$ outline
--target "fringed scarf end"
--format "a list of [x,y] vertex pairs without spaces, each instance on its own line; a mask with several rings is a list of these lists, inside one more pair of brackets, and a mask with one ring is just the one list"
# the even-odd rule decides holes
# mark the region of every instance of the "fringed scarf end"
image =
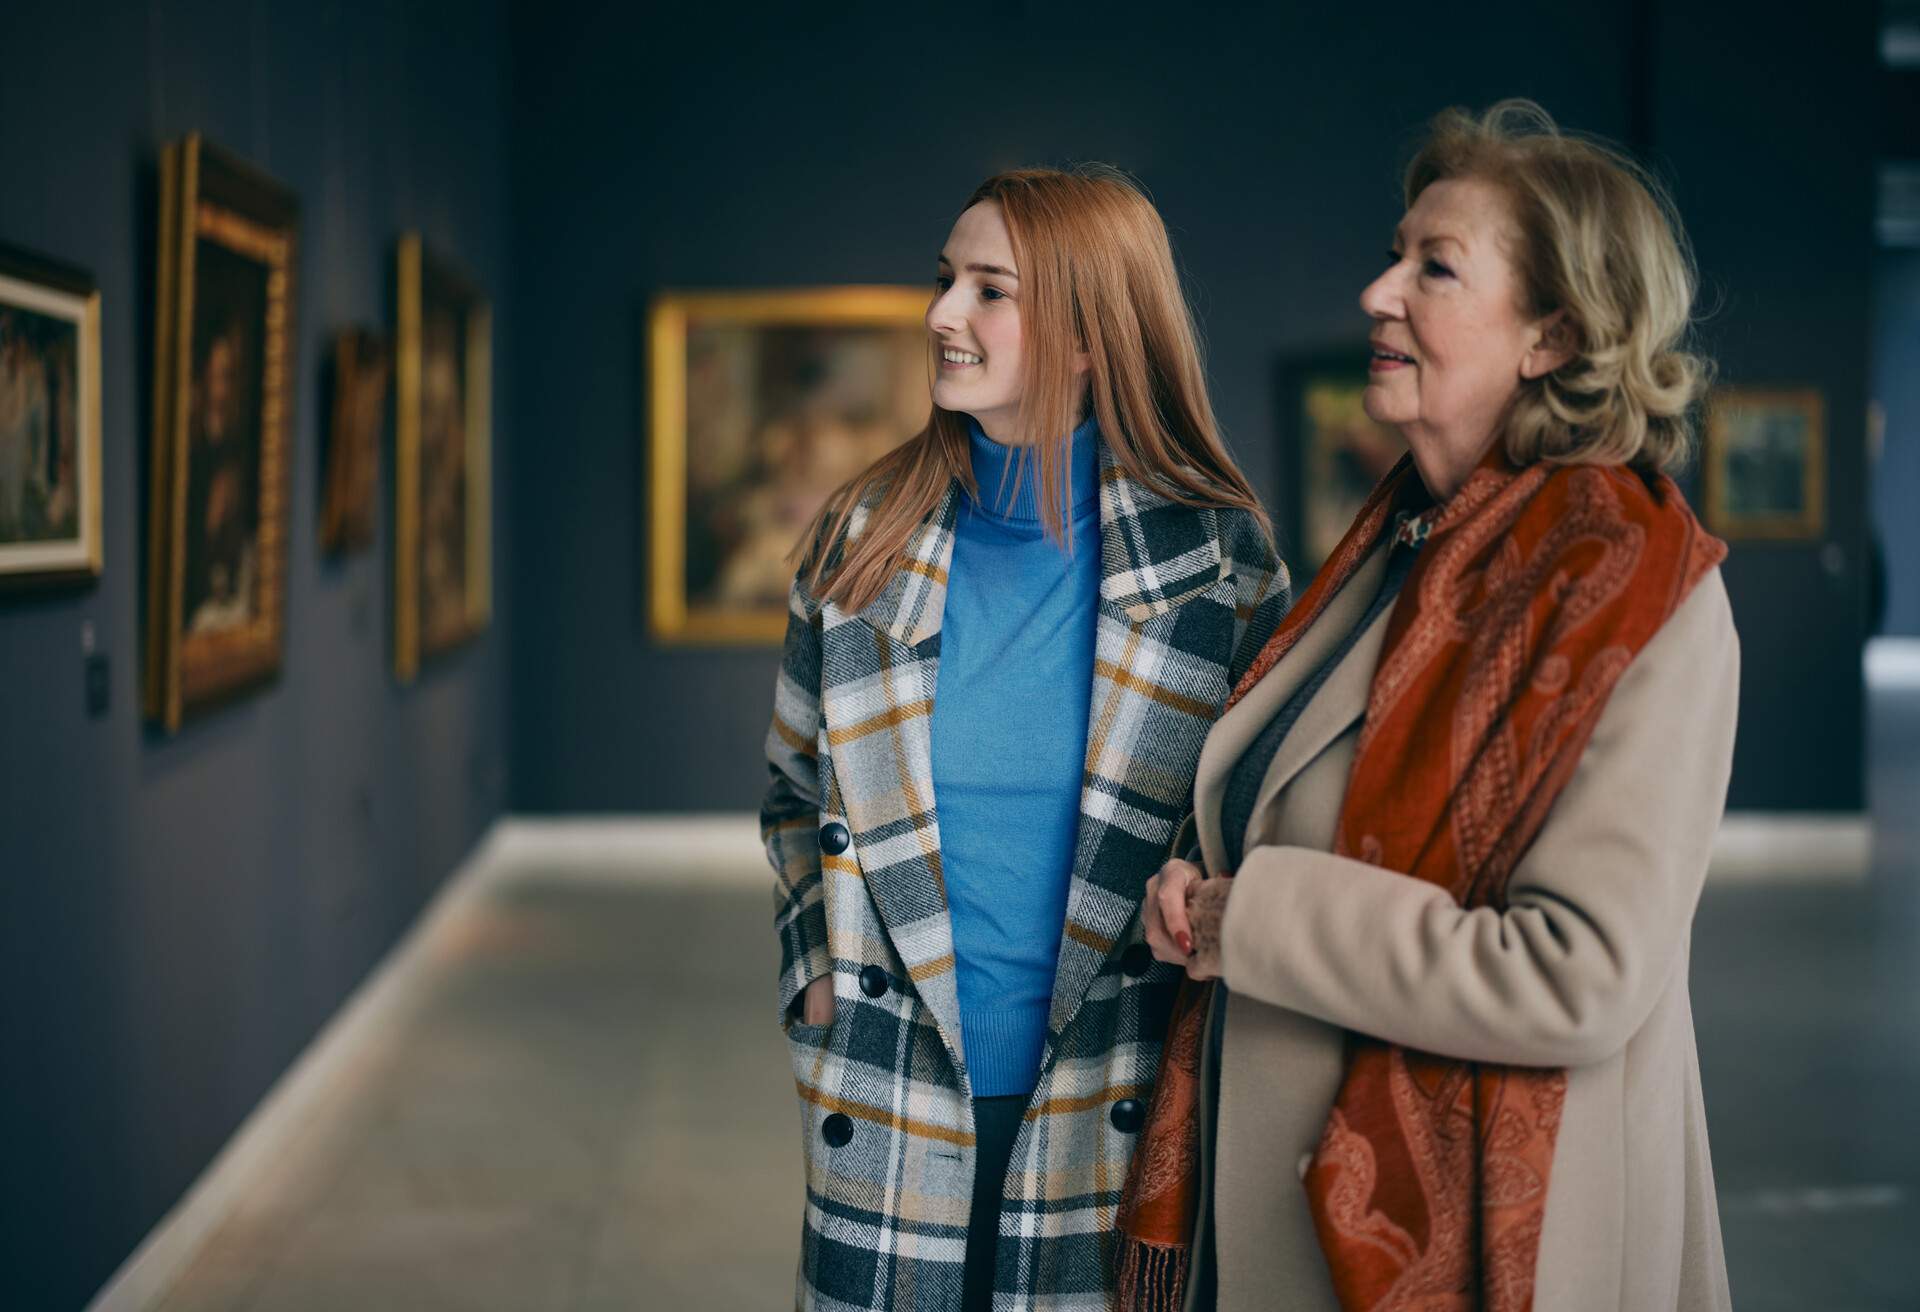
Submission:
[[1190,1265],[1191,1251],[1189,1247],[1152,1244],[1129,1236],[1122,1243],[1116,1281],[1116,1312],[1179,1312],[1183,1304]]

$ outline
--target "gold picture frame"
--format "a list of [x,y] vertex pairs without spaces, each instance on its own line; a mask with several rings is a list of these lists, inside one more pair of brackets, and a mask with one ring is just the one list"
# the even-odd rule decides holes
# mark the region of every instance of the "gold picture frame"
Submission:
[[918,431],[929,416],[931,351],[924,321],[931,290],[912,286],[847,286],[784,290],[664,293],[649,308],[646,372],[649,402],[648,520],[650,631],[664,643],[778,644],[786,629],[786,592],[794,570],[785,555],[831,490]]
[[406,234],[399,243],[396,266],[394,673],[402,683],[414,680],[424,660],[466,642],[485,630],[491,615],[491,307],[470,280],[425,249],[418,234]]
[[0,244],[0,584],[85,581],[99,577],[103,564],[100,293],[89,273],[14,247]]
[[286,422],[292,406],[292,327],[297,205],[290,190],[193,134],[165,149],[161,163],[145,706],[148,716],[174,731],[186,715],[230,698],[278,673],[284,640],[288,468]]
[[1791,541],[1820,539],[1825,529],[1825,411],[1823,395],[1816,389],[1724,387],[1710,396],[1702,461],[1708,527],[1728,539]]

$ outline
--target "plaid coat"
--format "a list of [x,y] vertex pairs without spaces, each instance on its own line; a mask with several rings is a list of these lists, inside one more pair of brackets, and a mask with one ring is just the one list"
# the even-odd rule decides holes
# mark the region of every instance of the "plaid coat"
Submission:
[[[817,600],[796,580],[768,747],[772,779],[762,809],[762,832],[774,871],[781,968],[777,1000],[800,1096],[807,1201],[796,1300],[800,1309],[950,1312],[960,1300],[975,1143],[932,777],[929,730],[957,505],[957,485],[910,539],[905,564],[875,602],[856,614]],[[1004,1186],[995,1309],[1105,1309],[1117,1205],[1151,1087],[1178,969],[1151,961],[1135,914],[1147,879],[1161,864],[1185,812],[1201,745],[1228,692],[1289,604],[1287,573],[1245,512],[1183,508],[1126,476],[1101,446],[1101,579],[1089,735],[1075,856],[1044,1057]],[[831,974],[836,1004],[831,1026],[794,1024],[788,1008],[810,980]],[[849,537],[864,527],[864,508],[849,523]]]

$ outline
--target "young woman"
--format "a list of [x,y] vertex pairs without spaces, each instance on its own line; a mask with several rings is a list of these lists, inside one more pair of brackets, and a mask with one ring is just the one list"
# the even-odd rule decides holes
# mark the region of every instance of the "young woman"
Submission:
[[1111,170],[1022,170],[992,177],[973,194],[941,250],[927,322],[936,374],[927,428],[839,490],[803,543],[767,749],[773,774],[762,812],[782,946],[779,1002],[802,1104],[807,1203],[798,1286],[799,1307],[941,1310],[991,1306],[994,1295],[1057,1309],[1106,1308],[1120,1190],[1145,1110],[1178,967],[1155,964],[1135,922],[1141,894],[1184,816],[1200,745],[1226,694],[1286,610],[1289,586],[1255,496],[1216,433],[1193,329],[1158,213]]

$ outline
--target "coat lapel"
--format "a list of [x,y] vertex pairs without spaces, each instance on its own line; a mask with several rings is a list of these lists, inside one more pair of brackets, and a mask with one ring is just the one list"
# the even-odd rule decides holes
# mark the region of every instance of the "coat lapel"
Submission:
[[1186,810],[1192,773],[1208,728],[1226,697],[1235,626],[1234,578],[1227,571],[1215,512],[1180,506],[1126,476],[1103,446],[1101,476],[1101,585],[1086,759],[1071,885],[1050,1014],[1047,1062],[1139,905],[1146,879],[1157,869]]
[[[914,648],[940,633],[957,520],[959,488],[953,485],[908,541],[903,564],[877,598],[856,615],[868,626]],[[866,508],[861,508],[849,528],[850,538],[865,530]]]
[[1285,788],[1301,770],[1366,714],[1368,698],[1392,611],[1390,606],[1375,617],[1308,702],[1279,747],[1265,775],[1255,809]]
[[[1235,706],[1222,715],[1207,737],[1195,778],[1194,805],[1196,827],[1209,874],[1232,873],[1222,869],[1224,845],[1220,829],[1221,799],[1229,775],[1255,739],[1292,696],[1337,648],[1342,638],[1364,614],[1385,574],[1388,551],[1375,549],[1287,653]],[[1301,737],[1301,724],[1296,723],[1269,770],[1267,796],[1280,759],[1295,754],[1294,740]],[[1363,671],[1358,712],[1363,712],[1372,666]],[[1327,690],[1324,685],[1308,709],[1323,701]],[[1309,758],[1302,757],[1286,777],[1290,778]]]
[[[893,946],[959,1068],[964,1070],[951,922],[945,891],[932,777],[930,728],[939,657],[939,637],[957,513],[957,490],[952,488],[909,540],[904,563],[877,599],[859,612],[848,613],[829,603],[823,609],[823,715],[834,784],[826,801],[843,812],[852,835],[851,870],[862,876]],[[864,529],[864,512],[857,512],[850,533]]]

